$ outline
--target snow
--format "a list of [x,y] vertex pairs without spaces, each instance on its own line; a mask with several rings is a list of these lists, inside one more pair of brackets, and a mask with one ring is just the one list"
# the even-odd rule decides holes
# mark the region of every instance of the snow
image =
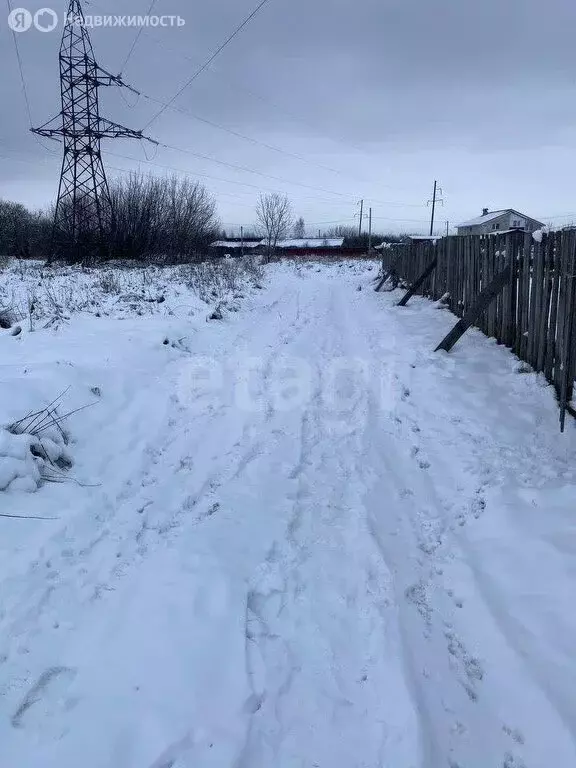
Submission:
[[[502,347],[472,329],[449,354],[432,351],[456,320],[449,312],[417,297],[405,308],[396,307],[399,292],[377,294],[369,288],[378,263],[307,264],[270,264],[261,283],[244,277],[200,299],[197,282],[172,269],[150,272],[144,295],[135,290],[144,279],[138,271],[112,269],[108,282],[77,269],[39,280],[37,270],[0,276],[0,287],[20,305],[34,285],[40,293],[30,332],[27,318],[18,337],[0,331],[0,425],[47,404],[68,387],[65,410],[96,402],[67,421],[74,464],[67,484],[41,484],[36,493],[0,492],[0,512],[32,519],[0,518],[0,765],[22,768],[292,768],[296,766],[416,768],[544,768],[576,765],[576,617],[572,608],[576,577],[576,434],[573,423],[561,436],[553,390]],[[23,461],[25,447],[2,432],[1,455]],[[44,327],[54,311],[40,283],[62,298],[59,322]],[[223,320],[206,323],[209,308],[224,302]],[[110,294],[97,287],[122,281],[122,294]]]
[[[277,246],[279,248],[300,248],[304,249],[311,248],[321,248],[325,247],[340,248],[344,245],[344,238],[304,238],[302,239],[286,239],[278,241]],[[262,244],[266,245],[267,241],[263,239]]]
[[[299,239],[289,239],[279,240],[276,245],[277,248],[319,248],[326,247],[341,248],[344,243],[344,238],[303,238]],[[242,244],[241,241],[217,241],[211,244],[211,247],[226,248],[240,248]],[[244,242],[244,248],[254,248],[267,245],[267,239],[256,242]]]

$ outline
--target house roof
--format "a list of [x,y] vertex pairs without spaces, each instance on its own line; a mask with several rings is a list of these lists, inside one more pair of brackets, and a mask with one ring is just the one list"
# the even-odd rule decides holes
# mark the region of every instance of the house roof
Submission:
[[536,220],[531,217],[521,213],[514,209],[503,209],[496,211],[491,211],[486,214],[464,222],[457,225],[457,227],[469,227],[481,225],[487,223],[507,214],[515,214],[522,218],[528,219],[544,226],[543,223]]
[[[339,248],[343,246],[344,238],[304,238],[300,239],[287,239],[278,241],[277,248],[323,248],[327,247],[334,248]],[[246,241],[242,244],[242,240],[222,240],[211,243],[211,247],[216,248],[224,248],[235,249],[243,247],[246,248],[255,248],[262,245],[264,247],[267,243],[267,239],[257,241]]]
[[477,226],[482,224],[487,223],[501,216],[512,212],[511,209],[506,209],[504,210],[494,211],[467,221],[457,225],[459,227]]
[[[338,248],[343,246],[344,238],[305,238],[301,239],[289,239],[278,241],[277,246],[279,248],[320,248],[325,247]],[[263,244],[267,243],[264,239]]]
[[237,241],[216,241],[212,243],[210,247],[217,248],[227,248],[234,249],[243,247],[245,248],[254,248],[260,245],[261,241],[245,241],[243,242],[239,240]]

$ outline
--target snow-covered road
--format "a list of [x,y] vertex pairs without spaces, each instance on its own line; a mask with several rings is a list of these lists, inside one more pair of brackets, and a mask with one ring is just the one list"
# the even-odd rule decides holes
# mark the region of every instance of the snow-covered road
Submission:
[[[76,472],[97,487],[48,486],[32,496],[10,494],[11,511],[61,518],[33,524],[4,520],[0,548],[0,767],[23,768],[565,768],[576,765],[576,618],[572,615],[576,581],[576,441],[573,427],[560,437],[554,398],[533,374],[521,374],[511,354],[473,331],[450,356],[431,352],[454,318],[421,299],[400,311],[391,295],[371,292],[368,271],[337,265],[320,269],[271,268],[271,285],[234,318],[207,326],[174,346],[156,344],[154,320],[125,320],[121,336],[114,320],[79,319],[66,333],[62,364],[73,359],[68,379],[79,388],[96,381],[102,394],[100,406],[79,414]],[[50,377],[54,364],[41,339],[30,337],[15,368],[35,353],[37,374]],[[184,324],[174,319],[169,338],[184,338]],[[107,353],[101,365],[89,341]]]

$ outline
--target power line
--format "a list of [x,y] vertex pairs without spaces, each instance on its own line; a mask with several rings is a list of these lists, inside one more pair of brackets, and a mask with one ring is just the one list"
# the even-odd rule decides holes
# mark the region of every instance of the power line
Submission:
[[[242,207],[248,208],[252,210],[255,208],[254,204],[249,204],[245,202],[241,202],[236,199],[236,196],[231,193],[221,192],[223,191],[218,191],[212,194],[219,196],[233,197],[235,205]],[[135,172],[130,169],[122,168],[108,164],[107,163],[107,168],[124,174],[131,174]]]
[[[19,46],[16,33],[14,29],[11,29],[19,70],[22,90],[26,106],[30,126],[31,128],[33,123],[32,119],[31,110],[28,94],[23,68]],[[12,12],[11,0],[6,0],[9,16]]]
[[[142,34],[145,26],[141,25],[137,33],[130,49],[120,69],[120,75],[122,74],[126,67]],[[146,15],[149,17],[151,14],[153,9],[156,4],[157,0],[152,0],[149,7]]]
[[[223,131],[229,134],[254,144],[295,159],[312,166],[329,171],[344,177],[350,175],[337,169],[309,160],[305,157],[259,140],[197,115],[185,108],[166,104],[166,107],[205,124]],[[422,204],[408,203],[387,201],[383,201],[372,198],[366,198],[374,202],[383,205],[388,205],[402,207],[416,207],[418,208],[427,207]],[[141,92],[141,96],[147,100],[160,104],[165,104],[162,100],[155,98]],[[341,194],[335,193],[329,191],[330,194]],[[183,151],[188,152],[188,150],[177,149]],[[201,159],[207,159],[205,155]],[[349,178],[355,178],[351,174]]]
[[356,218],[341,218],[341,219],[330,221],[326,221],[306,222],[306,226],[313,226],[332,225],[345,224],[347,227],[349,222],[354,222]]
[[[167,102],[143,93],[138,94],[145,99],[161,105],[162,109],[146,124],[145,129],[161,114],[167,109],[172,109],[198,121],[216,128],[241,139],[308,164],[343,176],[355,177],[332,167],[311,161],[300,155],[262,141],[195,114],[185,108],[173,105],[173,103],[178,97],[199,74],[206,69],[218,54],[218,50],[211,59],[203,65],[181,90],[171,99]],[[268,0],[262,2],[219,50],[221,50],[240,31]],[[421,207],[421,204],[407,204],[371,199],[375,202],[385,205],[394,205],[410,207]],[[124,68],[144,28],[141,27],[126,60],[123,65],[122,69]],[[214,162],[219,162],[218,160],[199,155],[197,156]],[[149,13],[158,0],[152,0],[148,13]],[[274,177],[286,183],[297,184],[297,182],[292,182]],[[186,150],[170,147],[179,151],[192,153]],[[191,57],[181,54],[186,59],[194,61]],[[328,194],[341,195],[331,191],[327,191]],[[255,173],[260,173],[249,169],[242,169]],[[151,37],[152,40],[157,42],[156,38]]]
[[165,103],[160,99],[144,94],[140,94],[143,98],[152,102],[163,105],[165,108],[173,110],[200,122],[223,131],[236,137],[280,154],[282,154],[320,169],[329,171],[336,174],[344,176],[350,175],[342,171],[310,160],[298,154],[267,143],[215,122],[202,117],[193,113],[189,110],[183,107],[175,106],[170,103]]
[[287,184],[298,186],[327,194],[349,199],[349,195],[296,181],[291,181],[281,177],[255,170],[247,167],[224,161],[186,149],[172,145],[170,145],[160,142],[159,146],[165,148],[191,155],[191,156],[221,165],[236,170],[253,174],[258,176]]
[[[224,183],[247,187],[256,191],[259,193],[263,191],[284,194],[283,190],[268,187],[234,180],[226,179],[199,172],[189,171],[184,169],[150,160],[137,158],[114,152],[110,150],[104,149],[103,153],[110,156],[139,163],[144,163],[165,170],[183,174],[193,178],[203,178]],[[337,201],[330,201],[327,203],[321,198],[311,196],[309,197],[297,198],[298,202],[310,200],[324,205],[329,204],[336,204]],[[130,169],[117,169],[123,172],[134,172]],[[231,194],[217,190],[215,194]]]
[[240,32],[258,13],[270,0],[262,0],[259,4],[249,15],[233,32],[208,59],[192,76],[179,90],[170,100],[167,104],[162,107],[149,121],[145,126],[144,130],[146,129],[161,116],[170,105],[179,98],[179,97],[209,66],[227,46]]
[[132,157],[107,150],[102,150],[105,154],[139,163],[144,163],[164,169],[181,173],[191,176],[199,177],[236,185],[249,187],[259,192],[263,191],[276,192],[282,194],[284,193],[280,190],[250,183],[216,177],[206,173],[188,171],[177,167],[159,163],[150,160]]
[[372,218],[376,220],[381,220],[395,222],[423,223],[429,223],[429,219],[416,219],[394,218],[385,217],[377,216]]
[[[276,109],[282,112],[293,120],[301,123],[316,131],[324,131],[325,128],[317,125],[303,118],[302,115],[293,113],[284,106],[278,104],[268,97],[254,91],[238,81],[234,81],[217,69],[211,68],[212,72],[225,81],[233,88],[239,88],[251,96]],[[196,64],[198,60],[178,50],[173,47],[167,46],[164,40],[151,35],[148,30],[143,33],[153,42],[162,46],[163,51],[171,51],[178,56]],[[366,154],[365,148],[358,146],[345,139],[332,136],[326,136],[331,141],[340,144],[348,149],[352,149],[362,154]],[[380,186],[388,188],[396,188],[381,183]]]
[[[185,154],[239,171],[252,174],[275,181],[308,189],[343,198],[349,200],[354,199],[351,195],[300,182],[287,179],[233,163],[198,153],[191,150],[159,142],[158,146]],[[408,207],[408,206],[423,207],[423,206],[413,204],[393,203],[382,201],[372,198],[365,198],[377,203],[386,205],[395,204]]]
[[[102,150],[108,155],[135,162],[144,163],[167,170],[187,175],[193,177],[205,178],[225,183],[248,187],[259,192],[265,191],[285,194],[285,191],[259,185],[217,177],[204,173],[184,170],[180,168],[150,160],[140,159],[118,153],[108,150]],[[247,170],[252,173],[283,182],[291,184],[297,184],[306,188],[326,192],[326,190],[308,185],[300,184],[297,182],[290,182],[278,177],[272,176],[221,161],[213,160],[213,162],[227,166],[237,170]],[[390,221],[398,221],[422,223],[425,220],[415,219],[403,219],[380,217],[373,217],[379,219]],[[351,201],[352,198],[341,193],[329,192],[347,199]],[[184,152],[189,151],[163,144],[159,145]],[[190,152],[189,153],[195,156],[210,160],[210,158]],[[327,204],[314,197],[309,199]],[[329,201],[329,204],[333,204],[337,201]]]

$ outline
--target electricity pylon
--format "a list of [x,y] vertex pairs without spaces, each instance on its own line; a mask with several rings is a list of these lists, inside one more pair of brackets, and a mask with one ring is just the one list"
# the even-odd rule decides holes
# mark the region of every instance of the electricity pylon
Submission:
[[61,111],[57,116],[38,128],[30,129],[37,135],[63,140],[64,150],[58,194],[54,216],[51,254],[50,260],[57,256],[73,261],[89,262],[110,256],[110,237],[113,227],[113,209],[102,159],[100,143],[103,138],[130,138],[155,142],[138,131],[132,130],[102,117],[99,112],[99,88],[105,86],[123,86],[139,95],[138,91],[124,83],[121,77],[112,75],[97,64],[85,22],[80,0],[70,0],[59,53],[61,93]]

